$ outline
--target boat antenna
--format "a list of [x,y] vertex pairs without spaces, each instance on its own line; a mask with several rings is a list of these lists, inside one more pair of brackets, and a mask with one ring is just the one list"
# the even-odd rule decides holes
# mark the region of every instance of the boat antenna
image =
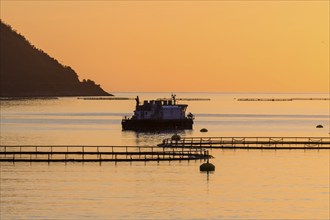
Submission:
[[171,93],[173,94],[171,95],[173,100],[174,105],[176,105],[176,94]]
[[135,98],[136,102],[136,106],[140,105],[139,104],[139,96],[138,96]]

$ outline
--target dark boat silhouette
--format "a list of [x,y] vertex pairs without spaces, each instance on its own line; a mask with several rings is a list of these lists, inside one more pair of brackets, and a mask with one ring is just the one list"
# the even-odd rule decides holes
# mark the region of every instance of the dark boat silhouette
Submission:
[[173,94],[171,99],[151,100],[145,100],[141,106],[138,95],[136,101],[136,108],[132,117],[125,117],[122,121],[122,130],[145,131],[171,130],[177,130],[192,129],[193,125],[194,115],[190,113],[186,116],[186,110],[189,105],[183,104],[177,104],[175,96]]

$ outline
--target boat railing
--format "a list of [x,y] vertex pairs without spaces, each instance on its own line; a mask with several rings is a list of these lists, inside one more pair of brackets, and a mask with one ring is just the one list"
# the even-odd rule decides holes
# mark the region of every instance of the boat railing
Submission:
[[122,120],[131,120],[132,117],[128,116],[124,116],[123,115]]

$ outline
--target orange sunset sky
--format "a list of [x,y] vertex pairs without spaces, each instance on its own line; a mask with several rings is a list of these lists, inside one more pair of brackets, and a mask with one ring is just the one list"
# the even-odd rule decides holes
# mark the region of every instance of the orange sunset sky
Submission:
[[33,44],[57,59],[63,64],[71,66],[79,75],[80,79],[87,78],[94,80],[109,92],[130,92],[153,91],[176,92],[184,91],[217,92],[329,92],[329,1],[154,1],[1,1],[1,19],[22,34]]

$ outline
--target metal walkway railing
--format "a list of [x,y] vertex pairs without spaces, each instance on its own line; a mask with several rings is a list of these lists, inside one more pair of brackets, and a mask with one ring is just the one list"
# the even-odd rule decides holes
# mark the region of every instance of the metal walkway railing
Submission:
[[177,141],[172,139],[164,139],[162,144],[157,145],[163,147],[171,147],[192,148],[196,147],[203,148],[226,148],[261,149],[330,149],[330,137],[185,137]]
[[173,149],[169,150],[162,148],[150,146],[146,147],[134,146],[0,146],[0,162],[75,162],[103,162],[107,161],[112,162],[153,161],[162,161],[185,160],[191,160],[206,159],[211,157],[206,150],[200,149],[183,149],[177,150]]

